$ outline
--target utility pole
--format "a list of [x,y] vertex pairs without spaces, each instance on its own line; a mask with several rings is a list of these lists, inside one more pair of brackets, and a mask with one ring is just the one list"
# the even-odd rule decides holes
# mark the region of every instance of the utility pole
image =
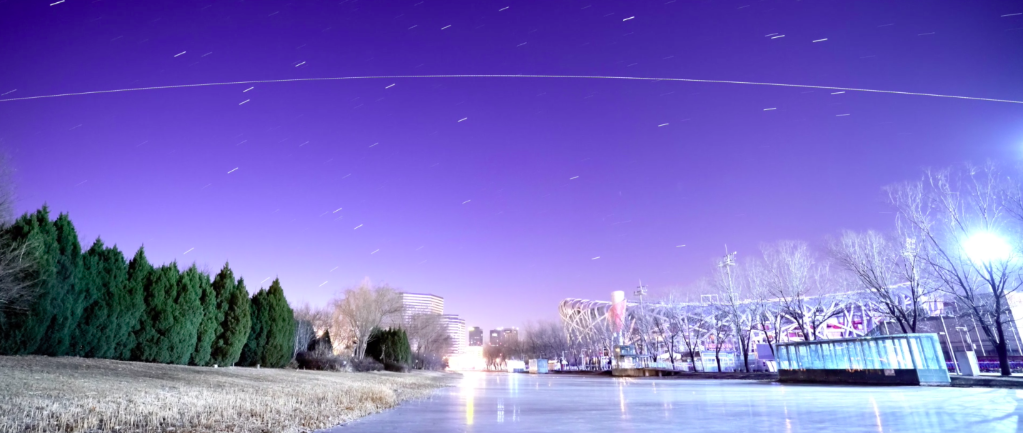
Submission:
[[[727,293],[729,305],[737,301],[735,298],[737,295],[732,276],[731,268],[736,265],[735,260],[735,256],[736,252],[730,252],[725,244],[725,255],[717,265],[722,269],[727,287]],[[742,332],[738,327],[734,320],[732,325],[738,350],[742,351],[747,353],[739,353],[743,360],[745,360],[749,349],[743,343],[739,333]],[[715,355],[717,358],[721,347],[722,342],[718,340],[717,335],[715,335],[715,342],[716,346]],[[720,373],[720,360],[718,357],[718,367]],[[733,365],[738,363],[737,360],[733,360]],[[748,364],[743,369],[748,371]]]
[[726,244],[725,247],[725,255],[718,265],[719,267],[723,268],[726,274],[727,282],[730,288],[732,287],[732,276],[730,270],[731,267],[735,266],[735,256],[738,252],[729,252]]
[[646,322],[646,312],[645,308],[644,297],[647,293],[647,287],[643,285],[640,278],[639,285],[636,291],[634,291],[634,296],[638,296],[640,300],[640,309],[641,313],[638,317],[640,321],[640,326],[641,340],[645,354],[649,355],[649,350],[646,338],[647,331]]

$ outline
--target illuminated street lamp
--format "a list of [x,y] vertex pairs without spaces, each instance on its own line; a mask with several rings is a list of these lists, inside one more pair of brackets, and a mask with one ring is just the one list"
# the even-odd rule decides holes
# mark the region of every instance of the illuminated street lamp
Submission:
[[1012,256],[1013,250],[1011,245],[1003,238],[991,232],[981,232],[973,235],[963,242],[963,247],[968,257],[976,263],[983,265],[987,265],[993,262],[1003,261],[1007,260]]

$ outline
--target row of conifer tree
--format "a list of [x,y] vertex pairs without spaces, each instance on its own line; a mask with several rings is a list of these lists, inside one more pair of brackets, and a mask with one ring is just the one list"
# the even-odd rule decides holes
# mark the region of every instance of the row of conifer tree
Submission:
[[8,241],[28,243],[34,265],[28,277],[31,284],[30,299],[25,308],[6,315],[0,322],[0,355],[23,355],[76,356],[173,364],[284,367],[292,359],[295,322],[279,281],[275,279],[268,289],[261,289],[250,298],[243,279],[236,280],[227,263],[214,277],[192,265],[181,271],[176,263],[152,266],[141,247],[129,262],[116,246],[106,247],[99,238],[84,254],[73,224],[65,213],[52,222],[45,207],[34,213],[25,215],[3,229],[2,238]]

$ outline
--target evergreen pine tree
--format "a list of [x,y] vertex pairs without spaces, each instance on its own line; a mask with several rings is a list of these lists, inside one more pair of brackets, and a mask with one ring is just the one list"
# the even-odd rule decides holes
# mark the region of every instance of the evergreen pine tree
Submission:
[[76,356],[89,357],[95,346],[103,328],[109,323],[109,315],[107,304],[100,301],[104,278],[101,260],[101,253],[104,247],[101,239],[97,238],[93,245],[83,254],[81,270],[77,282],[83,295],[83,312],[78,325],[73,331],[70,354]]
[[132,331],[137,320],[137,316],[141,309],[141,296],[134,298],[128,287],[128,266],[123,253],[115,246],[103,249],[103,256],[104,268],[109,276],[106,294],[110,307],[110,318],[112,322],[103,338],[109,341],[100,347],[104,350],[96,352],[97,357],[112,359],[118,358],[118,347],[123,345]]
[[243,279],[239,279],[237,283],[225,289],[226,301],[223,320],[218,328],[218,335],[213,345],[212,354],[213,363],[222,366],[231,366],[238,363],[243,348],[248,339],[251,328],[251,312],[249,296]]
[[208,284],[208,276],[200,272],[194,264],[179,276],[173,295],[172,313],[174,322],[167,336],[170,362],[176,364],[188,364],[195,350],[197,339],[197,332],[203,317],[203,310],[200,303],[202,280],[206,279]]
[[169,363],[174,361],[171,351],[170,335],[175,324],[175,297],[179,274],[176,262],[171,264],[162,266],[151,271],[146,279],[144,293],[145,311],[141,317],[139,329],[135,332],[136,344],[131,356],[134,360],[146,362]]
[[119,331],[124,333],[115,348],[114,358],[124,360],[134,359],[131,354],[136,347],[136,333],[140,328],[142,317],[146,311],[145,290],[148,279],[153,270],[144,253],[144,247],[140,247],[133,258],[128,264],[124,303],[123,307],[119,313],[119,320],[125,328]]
[[279,280],[275,279],[266,293],[266,315],[264,324],[265,340],[259,356],[259,364],[273,368],[283,368],[291,361],[294,347],[295,324],[293,311],[288,304]]
[[395,362],[407,366],[411,365],[413,359],[410,342],[407,333],[404,329],[398,328],[394,343],[396,348]]
[[407,334],[404,330],[399,328],[393,329],[384,329],[376,328],[372,331],[368,341],[366,355],[382,363],[391,363],[408,366],[411,362],[412,354]]
[[196,365],[208,365],[219,364],[223,360],[216,357],[218,349],[218,338],[223,332],[222,328],[231,295],[235,288],[235,279],[227,262],[222,269],[218,272],[209,288],[210,293],[204,292],[203,302],[204,316],[203,321],[200,326],[196,350],[192,363]]
[[91,248],[83,255],[82,268],[79,281],[84,295],[85,305],[80,322],[75,328],[72,343],[72,354],[86,357],[109,358],[115,357],[116,347],[121,344],[130,329],[125,322],[124,311],[128,303],[127,282],[128,270],[123,255],[116,247],[106,249],[101,240],[97,239]]
[[250,301],[250,311],[251,323],[250,332],[241,352],[239,360],[239,364],[245,366],[255,366],[261,363],[262,357],[262,353],[266,346],[267,338],[267,328],[269,320],[269,303],[267,289],[260,289],[257,293],[253,295]]
[[193,365],[205,366],[210,365],[213,342],[216,337],[219,325],[223,319],[223,315],[219,310],[219,304],[217,294],[210,280],[209,275],[202,273],[199,290],[200,292],[200,302],[202,313],[202,319],[198,327],[196,344],[190,362]]
[[51,289],[54,290],[51,300],[54,312],[43,340],[35,352],[39,354],[54,356],[63,356],[71,353],[71,337],[81,317],[85,301],[85,295],[77,281],[80,271],[82,257],[80,244],[74,227],[67,214],[62,214],[52,223],[56,232],[57,252]]
[[4,240],[11,242],[26,242],[32,247],[35,267],[28,277],[34,282],[31,288],[34,298],[25,310],[11,313],[5,317],[5,322],[0,328],[0,355],[21,355],[35,353],[39,347],[56,310],[54,298],[58,295],[57,282],[54,277],[56,259],[58,255],[57,236],[55,228],[49,219],[49,208],[45,206],[33,214],[25,214],[10,226],[4,229]]

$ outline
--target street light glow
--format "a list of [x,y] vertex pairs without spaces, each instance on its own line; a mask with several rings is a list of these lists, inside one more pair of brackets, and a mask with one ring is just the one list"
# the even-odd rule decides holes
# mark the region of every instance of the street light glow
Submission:
[[967,255],[972,261],[982,264],[988,264],[995,261],[1004,261],[1009,259],[1013,253],[1011,245],[1001,237],[991,232],[981,232],[973,235],[963,243],[963,247]]

